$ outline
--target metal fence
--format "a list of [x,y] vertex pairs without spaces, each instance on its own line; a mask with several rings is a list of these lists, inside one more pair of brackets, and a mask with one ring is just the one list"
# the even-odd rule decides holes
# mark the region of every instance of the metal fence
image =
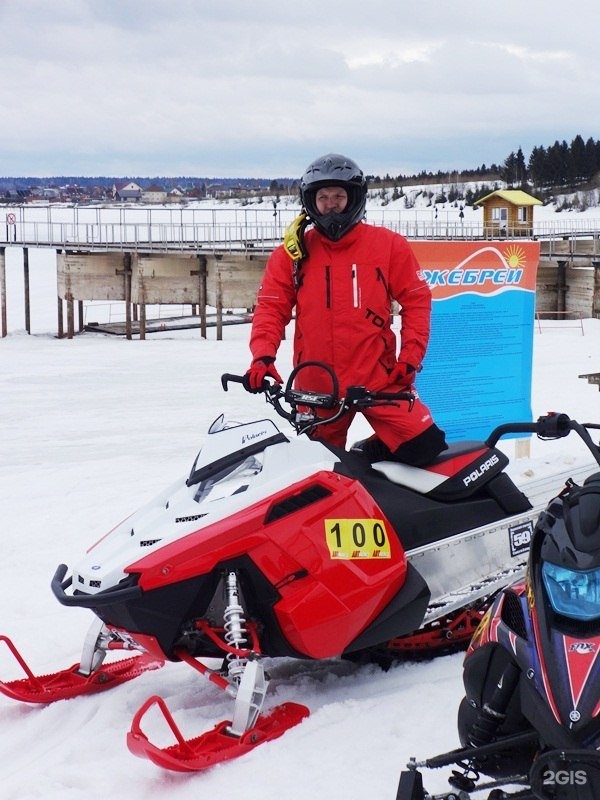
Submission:
[[[167,209],[163,208],[33,206],[4,206],[4,221],[0,210],[0,244],[47,247],[66,249],[79,247],[91,250],[138,250],[146,252],[247,250],[268,251],[281,241],[286,228],[300,211],[296,208],[257,209],[240,207]],[[541,239],[574,237],[596,239],[600,238],[600,220],[571,218],[537,222],[529,229],[496,227],[459,219],[458,211],[451,209],[437,215],[431,210],[398,210],[372,209],[367,212],[367,222],[392,229],[410,239],[474,240],[523,237]]]

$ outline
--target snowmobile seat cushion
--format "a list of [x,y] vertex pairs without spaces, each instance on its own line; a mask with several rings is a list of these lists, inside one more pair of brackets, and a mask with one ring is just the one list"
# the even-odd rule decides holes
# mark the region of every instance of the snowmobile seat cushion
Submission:
[[486,448],[487,446],[483,441],[477,440],[466,440],[449,443],[447,449],[438,455],[432,463],[437,464],[450,460],[456,457],[476,452]]
[[372,464],[372,468],[382,474],[392,482],[413,489],[434,499],[447,500],[463,498],[471,495],[501,472],[508,463],[507,456],[495,448],[490,448],[481,442],[461,442],[451,447],[426,467],[418,468],[396,462],[383,461]]

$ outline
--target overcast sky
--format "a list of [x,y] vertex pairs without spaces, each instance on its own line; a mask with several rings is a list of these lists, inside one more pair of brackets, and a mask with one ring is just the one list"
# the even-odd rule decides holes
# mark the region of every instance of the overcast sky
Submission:
[[501,162],[521,145],[527,159],[532,148],[580,135],[600,139],[600,3],[596,0],[498,0],[151,0],[0,0],[0,175],[75,175],[243,177],[297,177],[314,157],[333,150],[355,158],[367,174],[407,174],[422,170],[460,169]]

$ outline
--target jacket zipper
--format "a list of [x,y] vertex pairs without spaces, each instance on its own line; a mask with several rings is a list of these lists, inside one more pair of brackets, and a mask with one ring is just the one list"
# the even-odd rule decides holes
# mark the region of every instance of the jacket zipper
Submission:
[[352,280],[353,302],[353,308],[360,308],[360,297],[358,284],[357,273],[357,265],[352,263]]
[[326,295],[326,308],[331,309],[331,291],[330,270],[330,266],[326,264],[325,269]]
[[381,281],[382,282],[386,292],[387,296],[391,299],[391,294],[388,286],[382,271],[380,267],[377,267],[376,270],[377,279]]

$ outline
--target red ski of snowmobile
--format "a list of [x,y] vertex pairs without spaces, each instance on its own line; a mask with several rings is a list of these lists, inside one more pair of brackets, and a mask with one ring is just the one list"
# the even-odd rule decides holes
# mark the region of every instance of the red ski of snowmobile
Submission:
[[[289,729],[298,724],[309,715],[309,709],[302,705],[288,702],[275,707],[272,711],[259,717],[253,727],[240,736],[232,735],[230,731],[231,721],[220,722],[211,730],[198,737],[186,740],[179,729],[163,699],[158,696],[152,696],[142,705],[134,717],[131,728],[127,735],[127,744],[130,751],[137,756],[147,758],[158,766],[175,771],[184,772],[197,772],[208,768],[218,763],[241,756],[263,743],[279,737]],[[141,727],[142,719],[153,706],[157,706],[176,739],[176,743],[168,747],[160,748],[150,742]]]
[[0,692],[13,699],[24,702],[45,704],[86,694],[101,692],[131,680],[150,670],[156,670],[164,665],[164,661],[147,654],[140,654],[103,665],[89,674],[82,674],[79,663],[57,672],[40,676],[34,674],[11,640],[5,636],[0,636],[0,641],[5,644],[25,673],[27,677],[10,681],[0,681]]

